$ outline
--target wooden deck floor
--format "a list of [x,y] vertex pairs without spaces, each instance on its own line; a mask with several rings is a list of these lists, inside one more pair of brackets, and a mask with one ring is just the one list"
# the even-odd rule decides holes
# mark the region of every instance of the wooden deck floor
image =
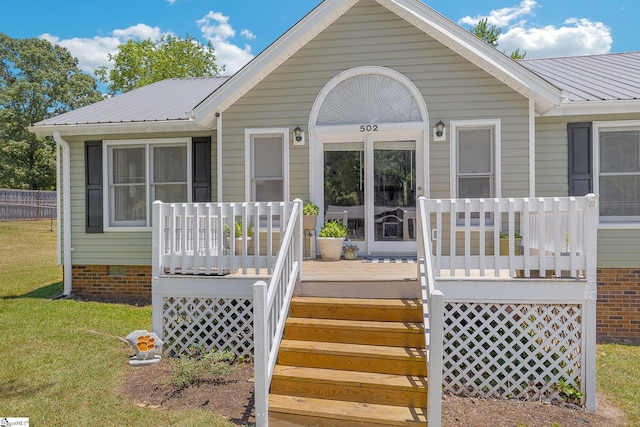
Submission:
[[362,259],[355,260],[326,261],[316,260],[304,260],[302,268],[302,280],[340,281],[351,280],[358,281],[376,281],[399,280],[417,280],[418,274],[418,266],[415,262],[411,263],[377,263],[367,262]]

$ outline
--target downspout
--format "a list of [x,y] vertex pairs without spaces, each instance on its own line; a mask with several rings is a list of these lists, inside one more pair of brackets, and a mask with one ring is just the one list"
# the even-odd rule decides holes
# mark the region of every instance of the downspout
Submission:
[[223,125],[222,118],[222,113],[216,113],[216,118],[217,122],[216,127],[217,134],[216,139],[217,161],[217,202],[223,202],[222,193],[223,188],[222,184],[222,175],[223,161],[222,156],[223,152],[222,147],[222,129]]
[[529,197],[533,198],[536,194],[536,144],[535,101],[532,97],[529,101],[529,163],[530,185]]
[[[63,272],[64,276],[63,281],[63,297],[67,297],[71,294],[72,286],[72,268],[71,255],[72,251],[71,244],[71,200],[70,193],[71,189],[70,180],[70,146],[68,142],[63,139],[58,131],[54,131],[53,136],[54,140],[62,150],[62,180],[63,186],[62,193],[63,197],[62,199],[63,213],[58,208],[58,227],[60,227],[60,216],[62,213],[63,221],[63,236],[62,240],[63,250]],[[59,170],[60,159],[58,157],[57,162]],[[58,185],[58,194],[60,190]]]

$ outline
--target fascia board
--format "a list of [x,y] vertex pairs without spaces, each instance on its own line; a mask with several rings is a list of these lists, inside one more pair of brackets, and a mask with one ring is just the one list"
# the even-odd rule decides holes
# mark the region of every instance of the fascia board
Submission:
[[208,130],[212,129],[198,124],[191,120],[182,120],[178,121],[148,122],[116,123],[94,124],[47,125],[39,126],[31,126],[27,129],[39,136],[52,136],[55,131],[60,132],[61,136],[84,136],[107,135],[142,133],[167,132],[190,132]]
[[560,104],[562,91],[497,50],[481,41],[475,36],[432,9],[421,3],[410,0],[376,0],[381,4],[440,42],[526,97],[536,101],[536,112],[542,113]]
[[193,114],[196,122],[211,127],[215,121],[215,114],[223,112],[267,76],[338,18],[356,4],[359,0],[325,0],[282,36],[239,71],[225,84],[193,110]]
[[579,102],[575,101],[562,103],[562,104],[553,108],[541,115],[543,117],[579,116],[592,115],[617,114],[636,114],[640,113],[640,100],[609,100],[607,101],[583,101]]

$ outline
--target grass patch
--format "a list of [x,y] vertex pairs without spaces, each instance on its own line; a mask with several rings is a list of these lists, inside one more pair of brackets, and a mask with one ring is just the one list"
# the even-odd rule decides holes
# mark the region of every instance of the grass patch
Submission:
[[627,415],[627,426],[632,427],[640,427],[640,346],[617,344],[598,344],[597,349],[597,388],[610,397],[613,403],[624,411]]
[[0,223],[0,266],[3,272],[0,276],[0,331],[3,347],[0,369],[0,417],[29,417],[31,425],[63,426],[86,425],[161,425],[184,426],[201,425],[227,427],[233,425],[221,417],[206,411],[157,411],[138,407],[125,400],[117,390],[123,379],[133,368],[128,365],[131,348],[119,339],[135,329],[151,329],[151,308],[50,298],[62,294],[62,268],[57,266],[55,223],[51,232],[49,221]]

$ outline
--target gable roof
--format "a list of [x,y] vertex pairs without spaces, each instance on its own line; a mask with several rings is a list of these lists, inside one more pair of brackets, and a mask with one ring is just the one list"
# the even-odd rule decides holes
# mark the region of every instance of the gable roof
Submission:
[[635,100],[640,99],[640,52],[550,58],[521,60],[521,64],[564,91],[568,101],[600,101],[623,100]]
[[180,122],[186,126],[188,121],[196,125],[190,113],[197,104],[209,96],[230,78],[227,77],[209,77],[201,78],[168,79],[148,85],[76,110],[69,112],[35,123],[31,128],[38,133],[44,132],[46,128],[85,125],[117,125],[138,123],[163,122],[171,123]]
[[[526,97],[535,100],[537,113],[542,113],[560,104],[561,91],[549,83],[445,17],[418,0],[374,0],[378,3],[489,73]],[[206,126],[213,126],[216,114],[224,111],[323,30],[354,6],[360,0],[325,0],[271,45],[233,76],[229,82],[196,107],[193,113],[196,121]]]

